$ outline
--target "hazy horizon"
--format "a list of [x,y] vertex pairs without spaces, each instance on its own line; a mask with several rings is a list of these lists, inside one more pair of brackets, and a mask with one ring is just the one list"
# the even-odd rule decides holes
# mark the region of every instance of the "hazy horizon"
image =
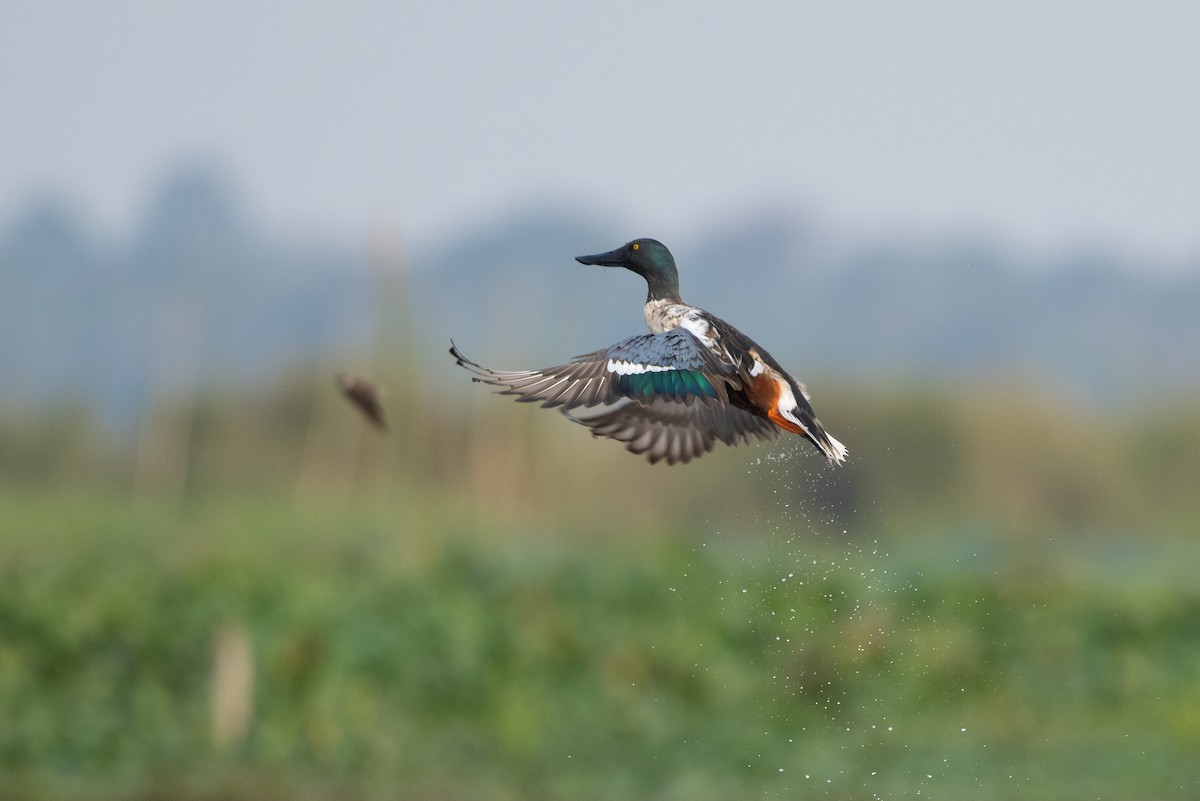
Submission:
[[930,238],[954,234],[982,235],[1033,250],[1109,249],[1162,266],[1193,269],[1200,252],[1200,111],[1192,101],[1200,59],[1191,39],[1200,26],[1200,7],[1078,3],[992,5],[929,2],[901,7],[754,3],[729,11],[695,8],[677,2],[564,7],[353,3],[332,10],[319,4],[227,3],[168,7],[132,0],[106,7],[43,3],[14,10],[0,32],[0,93],[10,114],[0,134],[0,219],[10,219],[36,195],[65,196],[104,230],[126,230],[148,205],[157,182],[179,163],[199,157],[226,166],[253,212],[274,228],[360,241],[376,227],[397,228],[412,244],[427,244],[517,207],[568,202],[673,242],[696,235],[714,222],[769,207],[791,210],[830,228]]

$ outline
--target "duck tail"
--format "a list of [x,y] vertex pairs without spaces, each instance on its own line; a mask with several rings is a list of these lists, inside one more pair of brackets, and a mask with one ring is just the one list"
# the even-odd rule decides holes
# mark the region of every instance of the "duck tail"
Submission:
[[805,401],[789,412],[780,413],[776,410],[768,410],[768,417],[780,427],[804,437],[810,441],[818,448],[831,464],[843,464],[848,453],[846,446],[827,432],[813,413],[809,404]]
[[812,439],[824,454],[831,464],[840,464],[844,463],[848,450],[845,445],[824,430],[817,422],[817,430],[821,436]]
[[827,432],[817,418],[808,410],[799,407],[795,413],[800,419],[805,430],[802,432],[823,454],[831,464],[839,465],[844,463],[848,450],[845,445]]

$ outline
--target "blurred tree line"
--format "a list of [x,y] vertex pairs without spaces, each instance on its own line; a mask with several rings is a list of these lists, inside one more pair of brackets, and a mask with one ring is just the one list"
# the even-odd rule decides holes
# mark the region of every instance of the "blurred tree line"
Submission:
[[340,397],[329,372],[300,372],[259,390],[216,391],[167,400],[146,417],[132,440],[107,436],[79,403],[0,419],[0,481],[9,487],[102,489],[121,494],[193,501],[233,493],[289,497],[298,502],[383,502],[413,496],[466,503],[499,518],[540,522],[594,521],[596,528],[644,535],[662,527],[678,530],[753,520],[760,510],[790,503],[830,530],[876,531],[884,524],[901,534],[965,525],[983,526],[1008,537],[1037,539],[1052,535],[1190,535],[1200,514],[1200,405],[1182,398],[1171,406],[1129,414],[1084,411],[1066,401],[1029,397],[1006,387],[848,387],[831,378],[813,383],[828,388],[817,401],[822,420],[852,448],[845,468],[829,468],[799,439],[736,449],[720,448],[687,466],[649,466],[610,441],[592,440],[585,431],[553,413],[517,405],[451,372],[445,384],[413,380],[431,372],[424,364],[380,372],[391,432],[377,433]]

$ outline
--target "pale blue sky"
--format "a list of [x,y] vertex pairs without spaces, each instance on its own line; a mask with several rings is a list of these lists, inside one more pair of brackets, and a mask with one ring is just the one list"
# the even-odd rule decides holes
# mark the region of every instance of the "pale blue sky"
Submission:
[[253,209],[273,225],[357,238],[375,225],[398,225],[418,243],[538,199],[575,202],[631,226],[630,235],[683,236],[764,203],[785,203],[843,230],[910,231],[919,236],[966,229],[990,232],[1031,248],[1068,248],[1097,236],[1107,244],[1160,259],[1200,257],[1200,3],[1109,2],[715,3],[608,0],[601,2],[169,2],[164,1],[0,3],[0,219],[6,219],[34,193],[52,189],[75,197],[98,223],[118,230],[136,218],[162,173],[188,155],[215,155],[231,168]]

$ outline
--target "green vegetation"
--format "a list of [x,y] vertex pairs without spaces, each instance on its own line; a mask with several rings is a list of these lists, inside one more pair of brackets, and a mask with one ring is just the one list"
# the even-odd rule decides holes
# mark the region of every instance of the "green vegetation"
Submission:
[[[393,435],[375,438],[322,380],[301,379],[257,398],[204,398],[148,421],[130,453],[111,448],[80,422],[1,429],[0,542],[0,797],[20,799],[724,799],[758,797],[1045,799],[1194,798],[1200,783],[1200,554],[1189,530],[1200,512],[1188,479],[1200,474],[1200,425],[1192,406],[1119,425],[1064,416],[1061,409],[992,396],[857,395],[824,400],[827,421],[857,460],[836,474],[794,445],[721,451],[684,470],[650,467],[559,419],[483,395],[470,409],[442,409],[415,399],[393,399]],[[44,455],[22,472],[20,454]],[[248,666],[252,691],[238,684]]]

